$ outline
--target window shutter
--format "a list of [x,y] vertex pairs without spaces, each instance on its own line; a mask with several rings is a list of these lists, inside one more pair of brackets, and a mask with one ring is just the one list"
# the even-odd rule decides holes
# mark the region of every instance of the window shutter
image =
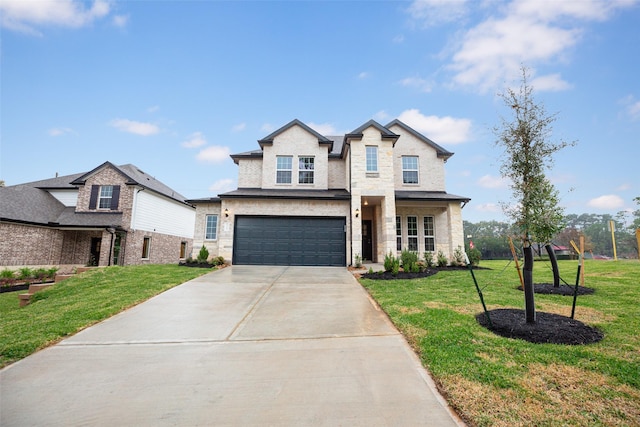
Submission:
[[114,185],[113,187],[110,210],[117,210],[119,205],[120,186],[118,185]]
[[91,192],[89,204],[89,209],[96,209],[97,202],[98,196],[100,190],[100,186],[96,185],[92,185],[91,190]]

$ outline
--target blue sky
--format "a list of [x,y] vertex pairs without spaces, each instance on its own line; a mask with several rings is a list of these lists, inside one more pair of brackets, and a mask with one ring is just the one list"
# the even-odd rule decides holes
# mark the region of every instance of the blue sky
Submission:
[[10,185],[89,170],[108,160],[116,164],[132,163],[189,198],[209,197],[236,188],[237,168],[228,155],[259,148],[256,141],[296,117],[327,136],[349,132],[372,118],[384,124],[397,117],[456,154],[447,163],[447,191],[473,199],[462,211],[465,221],[504,219],[499,203],[510,201],[510,191],[499,172],[501,150],[495,146],[492,129],[508,112],[496,94],[509,85],[517,85],[521,63],[529,67],[537,99],[558,116],[553,126],[553,139],[579,142],[557,154],[554,168],[547,174],[558,189],[567,213],[610,213],[636,208],[632,198],[640,196],[640,2],[636,0],[409,1],[297,1],[220,2],[216,1],[149,1],[3,0],[0,4],[0,179]]

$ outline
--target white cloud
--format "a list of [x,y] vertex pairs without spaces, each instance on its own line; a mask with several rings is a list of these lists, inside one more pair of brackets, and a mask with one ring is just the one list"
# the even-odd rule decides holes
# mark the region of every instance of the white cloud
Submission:
[[467,14],[466,0],[414,0],[407,10],[414,20],[422,21],[423,25],[428,27],[443,23],[453,22],[459,20]]
[[145,136],[156,134],[160,131],[159,127],[153,124],[149,123],[133,121],[126,119],[115,119],[110,122],[111,126],[122,131],[138,135]]
[[421,92],[427,93],[431,92],[433,85],[432,83],[420,77],[408,77],[399,81],[398,83],[403,86],[417,89]]
[[113,24],[117,27],[122,28],[126,27],[129,21],[129,15],[115,15],[112,20]]
[[605,195],[589,200],[587,204],[588,206],[593,208],[605,210],[609,210],[618,209],[624,206],[624,200],[620,197],[616,195]]
[[268,133],[274,132],[275,128],[272,124],[266,123],[262,125],[261,130],[262,131]]
[[474,207],[476,211],[485,212],[500,212],[502,208],[498,205],[494,203],[483,203],[485,204],[480,204]]
[[94,21],[108,15],[110,11],[110,2],[103,0],[95,0],[88,9],[85,2],[74,0],[41,0],[37,1],[21,0],[3,0],[0,4],[0,22],[2,26],[11,30],[37,35],[41,34],[35,27],[42,26],[56,26],[78,28],[89,25]]
[[307,124],[309,127],[317,132],[322,135],[335,135],[337,132],[334,126],[330,124],[327,123],[323,124],[316,124],[311,122]]
[[397,43],[399,44],[404,42],[404,36],[402,35],[397,35],[391,40],[395,43]]
[[471,120],[455,118],[447,116],[443,117],[422,115],[418,109],[410,109],[401,113],[398,119],[420,132],[438,144],[443,143],[456,144],[465,142],[470,139],[471,127]]
[[211,146],[202,150],[198,153],[196,157],[199,161],[209,163],[220,163],[228,159],[230,154],[230,151],[228,147],[218,146]]
[[234,180],[226,178],[227,179],[221,179],[213,183],[209,188],[210,191],[218,193],[221,193],[235,189]]
[[73,129],[64,127],[62,128],[55,128],[49,129],[47,133],[51,136],[55,137],[60,136],[67,134],[74,134],[76,133]]
[[232,132],[239,132],[243,131],[246,127],[246,123],[240,123],[232,127]]
[[195,132],[190,136],[188,140],[182,142],[181,145],[186,148],[195,148],[200,147],[206,144],[207,142],[205,138],[201,132]]
[[[542,6],[538,0],[513,0],[495,14],[464,33],[459,42],[459,47],[452,57],[449,67],[453,72],[453,81],[454,85],[475,87],[482,92],[499,87],[506,81],[516,80],[519,75],[519,68],[523,63],[530,67],[535,76],[535,65],[565,60],[568,52],[580,41],[585,29],[583,25],[588,22],[606,20],[616,10],[634,4],[629,0],[614,1],[606,0],[564,1],[548,1]],[[555,91],[568,89],[572,86],[563,80],[558,73],[538,77],[536,89],[541,91],[548,90]]]
[[625,106],[625,114],[633,121],[640,121],[640,101],[637,101],[633,95],[629,95],[618,101]]
[[381,110],[374,114],[373,118],[377,121],[384,121],[388,119],[389,117],[389,115],[383,110]]
[[154,113],[160,110],[160,107],[157,105],[156,105],[149,107],[147,110],[148,113]]
[[481,187],[490,189],[507,188],[508,186],[508,181],[501,177],[497,177],[489,175],[483,175],[476,183]]
[[565,81],[559,76],[561,75],[557,73],[543,76],[534,77],[530,85],[538,91],[545,91],[550,92],[567,90],[572,88],[572,85]]
[[370,73],[363,71],[364,72],[360,72],[357,77],[358,79],[362,80],[367,78],[370,77]]
[[616,191],[624,191],[629,190],[631,189],[631,185],[628,183],[622,183],[617,189],[616,187]]

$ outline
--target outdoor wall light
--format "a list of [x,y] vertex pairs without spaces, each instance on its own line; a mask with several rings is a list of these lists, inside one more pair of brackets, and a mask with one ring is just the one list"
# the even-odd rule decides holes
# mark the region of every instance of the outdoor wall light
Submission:
[[358,218],[360,213],[360,211],[361,210],[357,209],[355,211],[355,217]]
[[224,210],[225,217],[229,217],[229,210],[227,209]]

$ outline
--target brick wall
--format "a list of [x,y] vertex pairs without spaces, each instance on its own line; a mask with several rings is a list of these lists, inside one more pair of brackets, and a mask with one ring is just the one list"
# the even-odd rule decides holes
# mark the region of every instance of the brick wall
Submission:
[[[177,236],[173,236],[151,232],[137,230],[139,231],[130,231],[127,233],[126,240],[123,245],[124,251],[124,265],[154,264],[176,264],[180,262],[180,250],[181,242],[187,242],[187,248],[186,252],[187,256],[192,252],[193,240]],[[144,237],[151,237],[150,245],[149,258],[144,260],[142,256]],[[107,248],[105,252],[108,252],[108,245]]]
[[0,223],[0,265],[46,265],[59,263],[63,237],[63,232],[48,228],[6,223]]

